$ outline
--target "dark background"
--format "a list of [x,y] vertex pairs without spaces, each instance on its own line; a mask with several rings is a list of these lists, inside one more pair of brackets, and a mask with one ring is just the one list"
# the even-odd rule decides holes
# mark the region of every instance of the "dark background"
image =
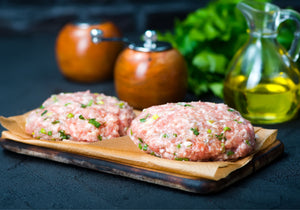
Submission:
[[[215,194],[204,196],[185,192],[126,178],[42,159],[13,153],[0,148],[0,209],[86,209],[90,208],[119,209],[141,209],[145,208],[158,209],[253,209],[277,209],[300,208],[299,196],[300,192],[300,114],[296,119],[282,124],[263,127],[278,129],[278,139],[285,144],[285,153],[281,158],[270,165],[222,191]],[[96,19],[106,18],[114,21],[120,28],[125,36],[137,37],[148,28],[162,30],[172,29],[175,17],[183,18],[189,13],[207,4],[208,0],[159,0],[146,0],[142,1],[134,0],[105,0],[101,1],[91,0],[31,0],[27,1],[17,0],[5,0],[0,2],[0,115],[7,117],[24,113],[37,107],[52,94],[63,92],[81,91],[89,89],[93,92],[102,92],[108,95],[116,95],[113,80],[94,84],[80,84],[66,80],[60,73],[55,61],[54,46],[57,33],[63,25],[80,17],[88,17]],[[300,1],[296,0],[272,1],[284,9],[289,5],[300,12]],[[210,96],[199,98],[205,101],[221,101]],[[191,100],[195,96],[191,96],[186,100]],[[0,131],[5,130],[0,125]]]
[[[0,36],[7,35],[29,35],[33,33],[58,33],[59,29],[65,24],[69,22],[83,17],[98,20],[105,19],[112,20],[121,30],[125,36],[135,36],[142,33],[147,29],[164,30],[172,29],[175,18],[184,19],[188,13],[206,5],[210,1],[206,0],[118,0],[26,0],[2,0],[0,3]],[[300,1],[296,0],[273,0],[272,2],[283,8],[290,6],[299,11],[300,9]]]

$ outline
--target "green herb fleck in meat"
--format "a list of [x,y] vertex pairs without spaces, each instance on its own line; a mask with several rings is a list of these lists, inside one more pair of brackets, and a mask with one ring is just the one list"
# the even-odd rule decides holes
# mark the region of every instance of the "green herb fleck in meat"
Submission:
[[234,119],[234,121],[235,121],[239,124],[243,122],[236,120],[238,119]]
[[48,136],[52,136],[52,131],[48,131]]
[[56,120],[52,122],[53,125],[61,122],[58,120]]
[[119,108],[121,108],[121,110],[124,106],[125,105],[124,102],[119,102],[121,103],[118,103]]
[[58,102],[57,96],[55,95],[53,95],[52,98],[54,102]]
[[60,134],[60,138],[63,139],[70,139],[71,136],[69,134],[65,134],[65,131],[64,130],[60,130],[59,132]]
[[73,118],[74,116],[74,114],[73,113],[69,113],[67,116],[67,118]]
[[143,147],[141,143],[139,143],[138,146],[141,151]]
[[146,122],[146,120],[149,116],[149,114],[148,114],[144,117],[146,118],[142,118],[141,117],[140,122]]
[[251,146],[250,141],[249,140],[245,140],[245,143],[250,146]]
[[181,148],[181,144],[178,144],[177,147],[178,149]]
[[225,144],[222,142],[221,144],[222,152],[225,153]]
[[162,138],[163,137],[164,138],[168,138],[168,134],[163,134]]
[[87,106],[91,106],[94,102],[93,100],[90,100],[87,105]]
[[86,119],[81,115],[79,115],[79,119],[84,120]]
[[146,151],[148,149],[148,145],[146,144],[144,144],[143,149],[143,151]]
[[41,132],[39,133],[46,134],[46,130],[43,128],[41,128],[40,131]]
[[180,102],[176,104],[186,107],[194,107],[190,104]]
[[225,128],[224,126],[224,131],[231,131],[231,128],[226,126]]
[[48,111],[49,110],[45,110],[41,115],[41,116],[45,115]]
[[89,123],[93,125],[97,128],[99,128],[101,125],[101,123],[100,123],[93,118],[91,119],[89,119],[88,122]]
[[189,158],[181,158],[175,157],[175,160],[180,161],[189,161]]
[[140,138],[137,139],[142,143],[143,143],[143,140]]
[[234,112],[236,110],[229,108],[228,111],[230,112]]
[[102,141],[102,137],[103,136],[99,135],[97,137],[99,141]]
[[223,133],[219,134],[215,134],[215,136],[219,139],[217,140],[222,140],[223,138]]
[[230,150],[228,151],[227,152],[227,156],[230,156],[234,154],[234,152]]
[[198,136],[199,134],[198,128],[192,128],[189,130],[193,131],[194,135]]

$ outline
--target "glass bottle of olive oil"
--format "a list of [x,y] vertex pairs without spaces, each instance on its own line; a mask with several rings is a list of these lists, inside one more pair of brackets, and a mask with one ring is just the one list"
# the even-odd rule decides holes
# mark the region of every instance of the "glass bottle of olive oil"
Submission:
[[268,124],[285,122],[295,117],[298,111],[300,100],[300,74],[294,62],[297,60],[300,49],[299,37],[296,34],[290,50],[287,52],[277,41],[277,30],[280,23],[290,18],[294,19],[300,31],[300,15],[294,11],[288,10],[282,10],[273,4],[265,3],[260,3],[253,1],[243,1],[238,4],[238,8],[242,11],[247,21],[249,28],[249,41],[237,52],[229,66],[229,70],[224,83],[224,97],[225,103],[239,111],[246,118],[255,124]]
[[297,113],[299,102],[299,85],[295,84],[292,80],[288,78],[278,77],[272,80],[261,83],[252,88],[247,89],[247,88],[244,84],[247,79],[245,76],[237,76],[226,82],[224,88],[224,96],[228,105],[235,108],[240,111],[243,116],[248,119],[252,122],[257,124],[278,123],[286,121],[292,119]]

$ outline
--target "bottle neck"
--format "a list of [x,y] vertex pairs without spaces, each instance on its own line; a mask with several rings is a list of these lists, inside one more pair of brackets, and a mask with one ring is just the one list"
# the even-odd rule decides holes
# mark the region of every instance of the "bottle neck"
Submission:
[[269,30],[250,30],[248,31],[250,36],[254,38],[265,38],[276,39],[278,35],[277,31]]

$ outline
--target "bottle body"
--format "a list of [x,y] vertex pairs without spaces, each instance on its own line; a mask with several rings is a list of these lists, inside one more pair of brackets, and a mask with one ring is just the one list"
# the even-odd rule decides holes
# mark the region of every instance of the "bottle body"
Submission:
[[226,77],[224,84],[224,95],[225,103],[241,112],[242,115],[253,123],[258,124],[269,124],[285,122],[295,117],[298,111],[300,100],[299,92],[300,84],[300,74],[295,64],[290,58],[285,50],[278,43],[276,39],[276,34],[256,37],[251,36],[248,42],[236,55],[229,66],[229,72]]

